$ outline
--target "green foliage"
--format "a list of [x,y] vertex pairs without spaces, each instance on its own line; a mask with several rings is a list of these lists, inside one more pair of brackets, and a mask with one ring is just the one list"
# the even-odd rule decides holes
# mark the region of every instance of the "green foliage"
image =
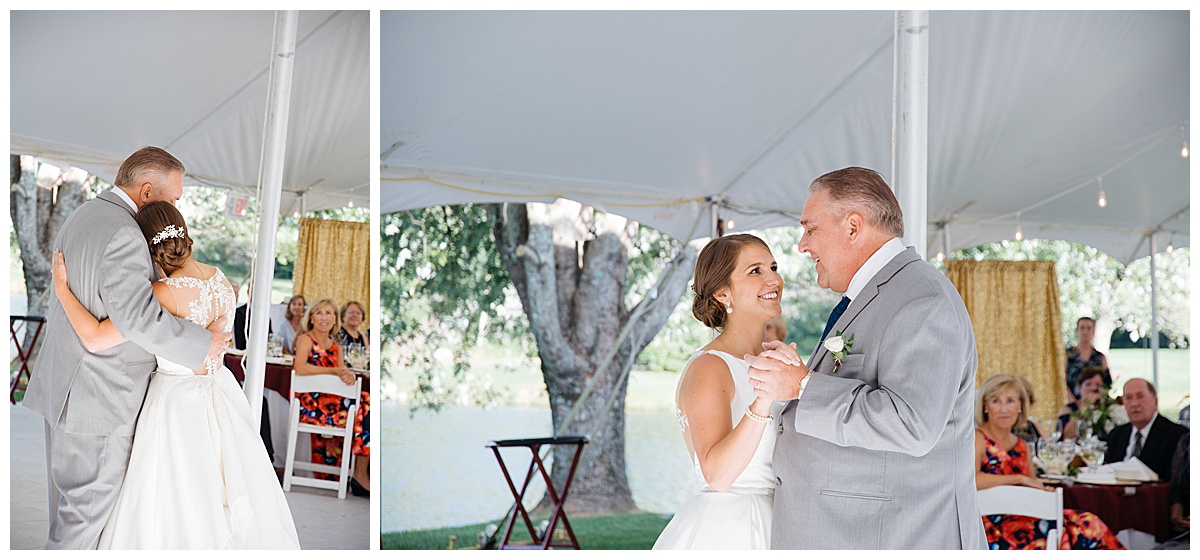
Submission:
[[[432,207],[381,216],[381,293],[384,313],[381,318],[383,340],[392,341],[399,349],[385,354],[399,357],[384,362],[384,376],[417,375],[413,409],[426,408],[437,410],[450,403],[492,405],[500,395],[487,376],[471,374],[471,351],[481,339],[505,341],[531,356],[536,355],[536,346],[519,298],[498,253],[485,205],[466,204],[455,206]],[[630,247],[630,274],[626,289],[626,304],[632,307],[652,285],[677,247],[674,239],[648,228],[639,227]],[[589,224],[594,227],[602,213],[597,212]]]
[[[570,520],[573,531],[583,550],[650,550],[671,518],[657,514],[629,514],[623,515],[594,517],[572,516]],[[455,549],[478,548],[478,534],[484,530],[488,523],[429,530],[382,533],[381,538],[381,548],[385,550],[443,550],[448,549],[451,535],[456,536]],[[529,542],[528,533],[519,519],[513,530],[514,542]],[[502,537],[505,520],[491,522],[500,527]],[[535,525],[548,516],[535,516],[534,521]]]
[[[399,360],[384,362],[384,375],[389,377],[393,370],[412,368],[417,371],[418,390],[414,394],[414,409],[425,408],[436,410],[453,402],[484,404],[492,402],[497,396],[485,379],[475,380],[469,374],[469,353],[481,336],[505,336],[526,347],[531,347],[531,337],[510,279],[500,259],[484,205],[468,204],[460,206],[431,207],[381,216],[381,237],[380,290],[384,312],[381,318],[383,340],[394,341],[400,346]],[[440,348],[450,349],[450,369],[438,366],[446,357],[437,355]]]

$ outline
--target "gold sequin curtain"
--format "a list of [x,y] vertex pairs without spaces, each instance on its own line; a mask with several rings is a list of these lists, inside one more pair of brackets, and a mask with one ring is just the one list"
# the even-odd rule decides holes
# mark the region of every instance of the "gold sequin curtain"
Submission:
[[294,293],[303,294],[309,303],[321,297],[331,297],[339,307],[350,299],[362,302],[368,315],[370,311],[370,223],[336,221],[311,218],[301,218],[297,258],[293,274]]
[[990,376],[1003,373],[1023,375],[1032,384],[1035,398],[1030,417],[1056,418],[1058,409],[1066,402],[1065,373],[1065,349],[1061,334],[1061,316],[1055,267],[1052,261],[951,260],[946,262],[947,275],[962,297],[973,323],[979,360],[976,381],[977,387]]

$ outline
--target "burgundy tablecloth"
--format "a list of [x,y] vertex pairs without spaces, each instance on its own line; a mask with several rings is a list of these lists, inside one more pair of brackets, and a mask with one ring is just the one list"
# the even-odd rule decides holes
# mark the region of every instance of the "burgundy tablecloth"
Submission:
[[[286,399],[290,399],[290,379],[292,370],[290,366],[275,365],[267,363],[265,371],[264,387],[272,390],[280,394]],[[244,383],[244,370],[241,364],[242,356],[227,354],[223,358],[226,366],[233,374],[239,383]]]
[[[292,368],[288,366],[276,365],[266,363],[264,386],[278,393],[286,399],[291,399],[290,384]],[[244,383],[244,371],[241,364],[241,356],[226,354],[224,358],[225,364],[231,371],[240,383]],[[363,381],[362,388],[366,393],[370,394],[370,377],[366,374],[359,374]]]
[[1130,528],[1154,535],[1158,543],[1168,539],[1170,530],[1169,519],[1170,485],[1163,483],[1134,486],[1102,486],[1079,484],[1069,487],[1064,487],[1064,508],[1092,512],[1102,519],[1114,533]]

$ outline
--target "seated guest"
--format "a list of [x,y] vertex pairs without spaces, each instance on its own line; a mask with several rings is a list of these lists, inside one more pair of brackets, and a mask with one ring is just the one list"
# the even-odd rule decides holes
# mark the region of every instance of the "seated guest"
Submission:
[[[349,451],[356,456],[349,487],[355,496],[369,497],[370,419],[370,401],[368,391],[364,389],[360,394],[355,418],[345,418],[351,401],[334,394],[314,393],[300,395],[300,421],[309,424],[345,427],[347,421],[353,422],[353,441],[345,442],[340,438],[325,438],[312,433],[312,462],[333,466],[339,465],[344,452]],[[353,385],[357,376],[345,366],[344,355],[333,334],[338,326],[337,309],[332,300],[323,298],[316,301],[305,315],[304,330],[296,339],[296,359],[293,367],[296,375],[334,375],[348,385]],[[332,475],[318,473],[317,477],[328,478]],[[343,449],[343,444],[349,444],[350,450]]]
[[1190,531],[1190,431],[1183,434],[1177,446],[1172,465],[1170,520],[1173,529],[1180,533]]
[[[1099,366],[1089,366],[1080,373],[1078,386],[1080,391],[1080,396],[1078,400],[1068,403],[1059,410],[1059,429],[1064,439],[1075,438],[1079,437],[1077,422],[1071,418],[1071,414],[1096,403],[1102,399],[1105,388],[1104,381],[1106,369]],[[1095,434],[1099,437],[1106,434]]]
[[1066,382],[1068,390],[1068,402],[1073,402],[1080,398],[1079,382],[1078,377],[1086,366],[1099,366],[1104,368],[1104,383],[1106,387],[1111,387],[1112,381],[1105,355],[1092,346],[1095,333],[1095,320],[1089,317],[1082,317],[1077,320],[1077,345],[1066,349]]
[[282,340],[285,354],[295,354],[295,341],[298,335],[304,332],[302,324],[302,319],[305,313],[306,303],[306,298],[302,295],[298,294],[291,297],[288,302],[285,317],[286,321],[280,326],[278,334]]
[[[1026,443],[1011,432],[1018,422],[1026,421],[1030,402],[1023,386],[1015,376],[1000,373],[987,379],[977,393],[975,408],[977,428],[975,434],[976,463],[979,467],[976,476],[977,489],[981,490],[998,486],[1013,485],[1049,490],[1034,476]],[[1054,522],[1031,517],[1001,514],[982,517],[989,549],[1045,549],[1047,535]],[[1064,526],[1060,532],[1060,549],[1124,549],[1124,547],[1102,521],[1092,513],[1063,509]]]
[[1171,463],[1178,441],[1188,430],[1158,414],[1158,401],[1154,385],[1147,380],[1135,378],[1125,382],[1123,401],[1130,423],[1116,427],[1109,436],[1105,464],[1123,461],[1135,457],[1155,472],[1162,481],[1170,480]]
[[[247,345],[246,340],[248,336],[248,328],[250,312],[250,304],[252,301],[252,291],[248,285],[248,301],[237,305],[235,312],[233,332],[233,346],[240,350],[246,350]],[[268,319],[268,334],[272,334],[272,328],[271,321]]]
[[[1035,423],[1027,414],[1024,424],[1019,423],[1013,428],[1013,433],[1027,442],[1034,443],[1043,436]],[[1035,394],[1031,383],[1024,376],[1015,375],[1014,377],[1021,383],[1028,397],[1030,411],[1036,402]]]
[[365,348],[369,346],[369,340],[365,333],[358,331],[366,319],[362,305],[358,302],[352,300],[345,303],[342,307],[340,313],[342,325],[337,334],[338,343],[344,348],[350,344],[356,344]]
[[786,322],[781,315],[776,317],[766,324],[764,328],[764,337],[763,342],[768,342],[775,341],[786,342],[787,328]]

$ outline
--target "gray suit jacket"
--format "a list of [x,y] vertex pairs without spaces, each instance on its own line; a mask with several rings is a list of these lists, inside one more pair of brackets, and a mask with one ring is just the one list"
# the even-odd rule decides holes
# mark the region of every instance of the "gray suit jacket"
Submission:
[[831,330],[854,336],[854,345],[835,372],[833,356],[820,345],[807,362],[813,373],[800,400],[789,402],[776,427],[779,431],[773,460],[777,478],[771,548],[986,549],[986,542],[976,502],[973,419],[977,357],[972,324],[959,294],[948,280],[909,248],[884,266],[853,301]]
[[106,191],[73,212],[65,221],[53,245],[64,253],[72,292],[98,320],[111,319],[127,342],[93,354],[88,352],[74,330],[52,290],[44,339],[23,403],[27,407],[43,416],[53,430],[61,423],[68,433],[131,436],[158,355],[189,367],[201,367],[212,337],[206,329],[168,313],[153,296],[151,284],[156,274],[144,238],[127,204],[114,192]]

